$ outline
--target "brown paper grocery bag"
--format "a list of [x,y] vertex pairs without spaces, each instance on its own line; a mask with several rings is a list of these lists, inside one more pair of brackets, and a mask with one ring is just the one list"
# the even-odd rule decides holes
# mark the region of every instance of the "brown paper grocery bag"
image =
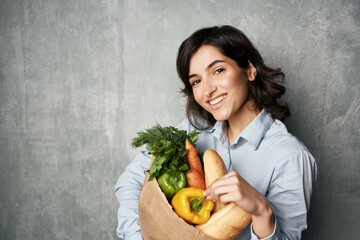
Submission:
[[148,240],[216,240],[216,239],[208,236],[187,223],[182,219],[178,217],[167,200],[165,195],[161,190],[155,178],[148,182],[149,175],[147,172],[141,193],[139,205],[139,216],[141,232],[143,239]]

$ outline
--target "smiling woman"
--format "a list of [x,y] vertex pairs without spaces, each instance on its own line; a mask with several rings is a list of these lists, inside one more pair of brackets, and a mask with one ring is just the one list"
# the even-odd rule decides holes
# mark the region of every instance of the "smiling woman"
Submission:
[[[235,204],[252,216],[252,223],[235,239],[300,239],[302,231],[307,228],[307,215],[310,205],[310,200],[317,172],[315,160],[303,144],[288,132],[282,121],[290,115],[287,105],[281,105],[276,101],[285,93],[285,87],[281,84],[285,76],[280,69],[271,69],[265,65],[260,54],[245,35],[239,29],[229,26],[202,28],[195,32],[182,43],[178,51],[177,64],[178,74],[184,84],[183,92],[187,97],[187,118],[176,127],[189,132],[196,130],[200,131],[198,140],[195,146],[199,153],[212,148],[222,157],[228,173],[216,180],[205,189],[204,195],[208,199],[225,204]],[[118,235],[126,239],[141,239],[141,235],[137,210],[139,194],[144,178],[144,173],[150,162],[150,156],[142,151],[126,169],[120,177],[115,187],[115,194],[120,204],[118,215]]]
[[[277,101],[285,92],[285,87],[281,85],[284,80],[285,76],[280,69],[271,69],[265,65],[261,56],[247,37],[242,31],[230,26],[223,26],[201,29],[196,32],[183,42],[179,49],[177,61],[177,66],[178,74],[184,84],[183,93],[188,96],[188,100],[186,112],[191,123],[199,129],[206,129],[214,125],[217,119],[205,108],[196,101],[196,91],[193,86],[201,81],[205,71],[214,79],[224,77],[220,73],[227,69],[221,68],[221,64],[226,64],[234,70],[241,72],[242,76],[236,76],[239,78],[245,78],[248,89],[243,97],[251,101],[246,103],[246,105],[250,104],[250,107],[257,109],[266,109],[273,117],[284,121],[290,114],[288,107],[285,105],[280,105]],[[200,69],[194,69],[201,66],[196,62],[205,60],[209,64],[206,68]],[[205,125],[197,116],[206,121]],[[246,81],[250,79],[251,85]],[[280,83],[275,80],[280,78]]]

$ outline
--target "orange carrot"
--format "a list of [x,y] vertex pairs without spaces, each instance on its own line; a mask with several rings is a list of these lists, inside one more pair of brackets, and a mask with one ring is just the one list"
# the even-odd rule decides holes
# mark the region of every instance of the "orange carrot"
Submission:
[[204,178],[204,173],[202,167],[199,156],[198,155],[196,148],[189,142],[191,141],[186,140],[186,142],[185,146],[186,150],[188,150],[187,156],[189,163],[190,170],[191,169],[198,171]]
[[205,182],[203,177],[200,172],[196,171],[192,169],[190,169],[187,173],[186,175],[188,179],[187,182],[189,186],[190,187],[195,188],[199,188],[205,190],[206,188]]
[[204,173],[202,167],[197,151],[193,145],[187,140],[186,141],[185,147],[187,151],[188,150],[187,156],[189,164],[190,169],[187,174],[186,173],[188,179],[187,184],[188,182],[189,187],[200,188],[205,190],[206,188],[204,177]]

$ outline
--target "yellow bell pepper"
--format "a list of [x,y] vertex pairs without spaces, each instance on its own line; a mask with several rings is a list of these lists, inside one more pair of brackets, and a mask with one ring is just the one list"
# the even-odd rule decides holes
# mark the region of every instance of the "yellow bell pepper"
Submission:
[[210,217],[211,212],[214,207],[214,202],[211,200],[207,200],[203,195],[204,190],[195,188],[191,188],[187,187],[189,188],[184,188],[178,191],[174,196],[171,203],[176,214],[187,222],[191,224],[202,224],[208,221]]

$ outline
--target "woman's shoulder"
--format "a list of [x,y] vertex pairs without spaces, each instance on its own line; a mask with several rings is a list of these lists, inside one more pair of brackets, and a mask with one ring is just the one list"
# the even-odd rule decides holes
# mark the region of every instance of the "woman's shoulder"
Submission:
[[272,148],[276,149],[278,155],[282,155],[283,157],[287,156],[296,155],[311,155],[311,154],[305,144],[287,130],[285,124],[278,120],[275,120],[269,129],[263,140],[268,143],[272,146]]

